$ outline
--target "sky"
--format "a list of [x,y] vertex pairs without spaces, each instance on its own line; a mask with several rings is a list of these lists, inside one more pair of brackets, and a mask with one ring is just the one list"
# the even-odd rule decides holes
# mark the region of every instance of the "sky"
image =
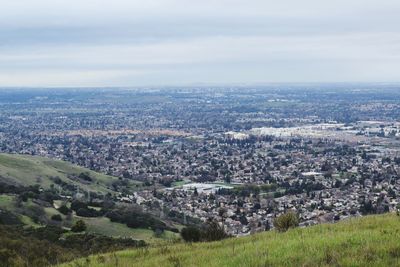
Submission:
[[0,87],[23,86],[37,87],[112,86],[149,86],[215,84],[219,85],[293,82],[400,82],[400,0],[337,0],[333,1],[313,0],[181,0],[109,0],[0,0]]

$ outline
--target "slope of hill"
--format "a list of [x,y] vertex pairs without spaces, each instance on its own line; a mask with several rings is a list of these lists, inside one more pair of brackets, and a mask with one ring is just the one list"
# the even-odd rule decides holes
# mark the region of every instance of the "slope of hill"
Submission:
[[[11,154],[0,154],[0,181],[1,181],[11,184],[27,186],[38,184],[45,188],[49,188],[50,185],[55,183],[55,178],[60,180],[68,184],[79,186],[81,189],[104,193],[111,192],[112,190],[112,183],[118,180],[118,178],[98,173],[61,160],[54,160],[46,158],[34,156]],[[85,173],[84,179],[79,176]]]
[[[1,186],[7,185],[14,185],[18,188],[21,186],[29,186],[38,184],[45,189],[49,189],[51,185],[55,185],[55,196],[57,197],[59,193],[70,196],[76,192],[76,187],[79,187],[80,192],[86,193],[88,191],[97,193],[101,196],[107,193],[118,194],[118,188],[113,187],[114,182],[118,183],[120,180],[116,177],[106,175],[92,171],[64,161],[26,155],[8,154],[0,154],[0,215],[3,212],[9,212],[18,218],[20,222],[27,226],[38,228],[42,227],[48,224],[69,228],[74,223],[79,220],[83,220],[87,226],[87,233],[92,234],[98,234],[115,238],[131,238],[139,240],[144,240],[150,244],[172,240],[173,239],[179,239],[179,234],[166,230],[162,234],[156,235],[154,231],[145,227],[130,228],[124,223],[114,222],[104,215],[100,215],[93,217],[86,217],[78,216],[75,211],[70,214],[64,214],[56,209],[63,204],[70,206],[72,200],[61,199],[44,201],[43,199],[38,200],[39,197],[31,194],[22,194],[28,198],[22,202],[18,192],[1,192]],[[130,180],[122,185],[125,187],[134,190],[144,187],[136,186],[142,184],[138,181]],[[58,216],[63,221],[53,221],[52,216]],[[90,207],[93,209],[101,210],[101,207]],[[1,215],[0,217],[0,225],[2,222]]]
[[233,238],[217,242],[207,243],[181,244],[121,251],[116,253],[96,255],[69,263],[61,266],[138,266],[142,267],[151,266],[205,266],[209,267],[232,266],[400,266],[400,218],[394,214],[386,214],[347,220],[336,224],[317,225],[312,227],[292,229],[285,233],[280,233],[272,231],[241,238]]

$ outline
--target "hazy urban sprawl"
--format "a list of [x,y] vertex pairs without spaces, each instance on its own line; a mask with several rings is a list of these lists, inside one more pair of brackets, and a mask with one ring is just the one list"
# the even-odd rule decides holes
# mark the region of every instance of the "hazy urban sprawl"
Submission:
[[[22,154],[66,161],[100,173],[116,177],[107,187],[108,193],[65,183],[55,176],[51,178],[50,189],[62,201],[84,200],[93,203],[109,200],[117,204],[132,205],[162,221],[178,225],[198,225],[213,220],[221,224],[229,235],[239,236],[272,229],[275,217],[290,210],[299,214],[300,226],[339,221],[351,217],[397,210],[400,199],[400,141],[400,124],[397,119],[400,115],[400,90],[396,84],[274,84],[266,86],[199,87],[128,89],[130,88],[30,89],[1,89],[0,100],[0,149],[1,153]],[[2,173],[2,184],[16,185],[8,173]],[[78,179],[83,185],[91,180],[79,175]]]

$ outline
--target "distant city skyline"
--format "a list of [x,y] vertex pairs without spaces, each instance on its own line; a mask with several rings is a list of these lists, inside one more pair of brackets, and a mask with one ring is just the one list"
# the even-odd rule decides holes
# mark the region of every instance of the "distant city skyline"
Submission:
[[155,1],[128,1],[122,0],[108,1],[90,0],[84,1],[70,0],[0,1],[0,87],[27,86],[31,87],[150,86],[165,86],[199,84],[236,84],[358,82],[400,82],[398,71],[400,67],[400,2],[395,0],[379,1],[375,0],[325,1],[309,0],[257,1],[230,0],[180,1],[175,0]]

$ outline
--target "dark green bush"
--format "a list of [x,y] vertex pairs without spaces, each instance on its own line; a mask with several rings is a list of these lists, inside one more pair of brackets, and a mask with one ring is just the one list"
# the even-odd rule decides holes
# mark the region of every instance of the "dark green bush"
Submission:
[[76,232],[82,232],[86,230],[86,225],[84,221],[83,220],[79,220],[72,226],[71,231]]
[[62,220],[62,219],[61,215],[58,214],[54,214],[56,215],[51,216],[51,220],[56,221],[57,221],[61,222]]
[[297,227],[299,224],[299,219],[297,214],[291,211],[281,215],[274,220],[273,224],[276,229],[281,232],[284,232],[291,228]]
[[156,229],[163,230],[170,230],[174,232],[175,228],[167,226],[164,222],[150,214],[144,212],[137,207],[128,207],[120,206],[109,211],[104,215],[107,217],[113,222],[117,222],[126,224],[129,228],[149,228],[155,231]]
[[223,226],[220,226],[218,222],[214,221],[210,221],[204,225],[200,228],[198,228],[194,226],[190,226],[183,229],[182,229],[181,233],[181,237],[187,242],[191,242],[206,241],[206,242],[213,241],[221,240],[230,237],[225,231]]
[[63,205],[59,207],[58,210],[59,212],[65,215],[69,214],[70,212],[71,214],[71,210],[65,205]]
[[9,211],[0,209],[0,224],[11,225],[21,225],[22,223],[16,214],[13,213]]
[[224,239],[229,237],[229,236],[225,231],[223,226],[219,225],[219,223],[215,221],[211,221],[206,224],[202,232],[202,237],[200,238],[204,241],[215,241]]
[[190,227],[183,228],[181,231],[181,236],[185,242],[196,242],[200,241],[201,236],[201,232],[199,228],[192,226],[188,226]]

